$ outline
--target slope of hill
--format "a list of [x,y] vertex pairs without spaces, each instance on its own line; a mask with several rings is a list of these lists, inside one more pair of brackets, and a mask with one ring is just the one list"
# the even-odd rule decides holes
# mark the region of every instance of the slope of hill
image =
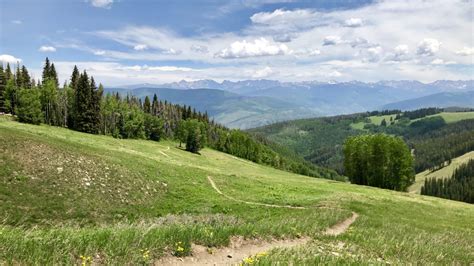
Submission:
[[202,112],[206,112],[218,122],[223,124],[231,128],[249,128],[269,124],[280,121],[292,119],[318,116],[317,108],[304,107],[282,100],[269,97],[255,97],[239,95],[231,92],[214,89],[182,89],[154,88],[144,87],[131,90],[110,88],[106,89],[106,92],[118,92],[123,95],[130,93],[138,97],[143,98],[146,96],[152,97],[156,93],[161,100],[166,100],[178,104],[192,106]]
[[[202,150],[202,155],[191,154],[177,148],[175,143],[138,140],[123,140],[97,135],[90,135],[56,127],[27,125],[0,119],[0,216],[0,264],[152,264],[167,256],[187,256],[197,251],[192,243],[205,246],[211,254],[216,248],[229,245],[231,237],[239,236],[261,242],[270,238],[287,239],[304,238],[301,246],[289,249],[270,250],[252,257],[263,264],[346,264],[409,263],[468,264],[474,260],[472,252],[474,240],[474,208],[467,204],[429,197],[396,192],[296,175],[259,165],[208,149]],[[359,215],[348,231],[338,236],[326,235],[326,228],[351,216],[353,211]],[[224,195],[219,194],[212,186],[210,177]],[[270,204],[297,208],[274,208]]]
[[[380,115],[370,116],[366,113],[341,116],[306,119],[288,121],[249,130],[249,132],[266,137],[272,141],[291,148],[298,154],[314,164],[331,168],[343,173],[343,164],[342,150],[345,139],[350,136],[369,133],[384,133],[402,136],[408,143],[415,153],[415,170],[420,172],[428,168],[432,168],[447,160],[461,155],[474,149],[474,121],[473,112],[465,112],[463,113],[442,113],[420,119],[410,120],[406,118],[395,121],[391,124],[389,117],[394,117],[394,115]],[[388,127],[381,126],[380,122],[385,117]],[[445,116],[448,121],[444,121]]]
[[421,108],[434,107],[439,107],[441,108],[454,106],[474,108],[474,91],[464,91],[462,92],[443,92],[425,96],[413,99],[405,100],[384,105],[379,109],[386,110],[391,110],[395,109],[402,110],[413,110]]
[[432,178],[447,178],[451,177],[454,171],[461,165],[468,162],[470,159],[474,159],[474,150],[461,156],[452,159],[450,163],[446,162],[446,166],[441,168],[434,171],[426,170],[417,174],[415,178],[415,183],[407,189],[411,193],[420,193],[421,187],[423,186],[425,179]]

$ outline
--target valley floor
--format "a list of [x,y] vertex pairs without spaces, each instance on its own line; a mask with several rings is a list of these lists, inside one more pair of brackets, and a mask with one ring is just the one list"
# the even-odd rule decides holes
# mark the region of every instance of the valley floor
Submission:
[[[338,264],[345,263],[368,264],[388,263],[403,264],[411,263],[424,264],[469,264],[474,262],[474,207],[469,204],[407,193],[403,193],[296,175],[256,164],[208,149],[201,150],[201,156],[185,152],[174,143],[166,141],[121,140],[105,136],[90,135],[55,127],[25,125],[0,117],[0,264],[153,264],[171,256],[186,257],[198,252],[197,245],[212,253],[227,248],[237,238],[245,242],[274,243],[304,239],[304,244],[284,246],[245,259],[244,264],[276,264],[313,265],[319,263]],[[355,212],[358,216],[343,234],[328,234],[328,228],[352,217]]]

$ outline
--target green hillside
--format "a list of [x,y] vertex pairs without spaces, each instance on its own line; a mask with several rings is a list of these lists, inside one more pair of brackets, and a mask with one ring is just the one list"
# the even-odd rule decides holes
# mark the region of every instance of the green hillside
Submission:
[[[418,173],[430,168],[435,168],[446,161],[459,156],[474,149],[474,112],[443,112],[432,115],[423,115],[427,108],[414,111],[402,113],[399,120],[394,114],[377,114],[363,113],[339,116],[296,120],[283,122],[249,130],[253,134],[260,135],[274,142],[289,148],[312,163],[321,166],[337,170],[339,173],[343,173],[343,161],[342,150],[344,142],[349,136],[371,133],[384,133],[402,137],[414,152],[415,158],[415,169]],[[381,126],[381,122],[384,118],[388,126]],[[417,118],[410,119],[404,116],[412,115]],[[391,125],[390,117],[394,118]]]
[[[369,263],[468,264],[474,262],[474,209],[472,205],[436,198],[403,193],[296,175],[253,163],[209,149],[203,149],[199,155],[183,151],[174,143],[116,139],[106,136],[85,134],[62,128],[22,124],[0,118],[0,264],[37,264],[41,265],[64,264],[160,264],[160,258],[171,256],[185,256],[199,252],[191,244],[205,245],[210,253],[229,244],[232,237],[239,236],[261,242],[269,242],[273,239],[308,239],[302,245],[292,248],[270,250],[255,256],[260,264],[266,265],[278,263],[287,264],[346,263],[365,264]],[[353,211],[359,215],[348,231],[338,236],[324,235],[325,229],[349,217]],[[210,179],[214,182],[221,194],[211,186]],[[256,261],[247,259],[248,264]]]
[[474,159],[474,150],[451,160],[451,163],[444,167],[440,169],[434,171],[426,170],[417,174],[415,179],[415,183],[408,189],[409,192],[414,193],[420,193],[421,187],[423,186],[425,179],[432,178],[447,178],[451,176],[456,168],[463,164],[467,163],[470,159]]

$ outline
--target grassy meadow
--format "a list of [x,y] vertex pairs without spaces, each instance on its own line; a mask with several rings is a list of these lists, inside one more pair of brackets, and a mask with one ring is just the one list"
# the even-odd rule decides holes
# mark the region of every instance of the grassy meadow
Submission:
[[[22,124],[0,117],[0,247],[0,264],[35,264],[39,265],[76,264],[154,264],[159,258],[172,253],[178,257],[192,254],[191,242],[212,248],[226,246],[232,236],[242,236],[249,239],[279,239],[309,236],[312,240],[306,245],[291,249],[276,249],[259,259],[257,264],[266,265],[278,263],[302,265],[351,263],[360,264],[397,263],[469,264],[474,262],[474,207],[469,204],[407,193],[402,193],[292,174],[257,164],[209,149],[203,149],[199,155],[183,151],[173,142],[166,141],[122,140],[105,136],[85,134],[62,128]],[[350,216],[353,211],[360,216],[346,233],[336,237],[322,234],[326,228]],[[223,193],[241,200],[271,204],[301,206],[307,209],[285,209],[243,204],[228,199],[217,193],[208,182],[209,175]]]

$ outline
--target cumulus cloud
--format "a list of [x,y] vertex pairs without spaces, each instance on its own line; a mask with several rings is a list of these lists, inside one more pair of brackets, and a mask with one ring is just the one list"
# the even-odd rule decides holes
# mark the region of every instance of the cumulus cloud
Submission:
[[438,58],[431,61],[432,66],[433,65],[451,65],[456,63],[457,62],[451,61],[446,61],[442,59]]
[[418,44],[417,54],[423,56],[432,56],[439,51],[441,44],[437,39],[426,38]]
[[314,12],[311,10],[306,9],[288,10],[281,9],[277,9],[272,12],[260,12],[253,15],[250,18],[253,23],[270,25],[275,24],[285,24],[289,23],[291,24],[295,24],[303,22],[308,22],[309,19],[312,19]]
[[0,62],[7,63],[15,64],[15,63],[23,61],[19,58],[17,58],[11,55],[6,54],[2,54],[1,56],[0,54]]
[[463,49],[456,51],[456,53],[457,55],[466,56],[474,55],[474,47],[463,47]]
[[101,56],[106,54],[106,51],[101,50],[97,50],[93,52],[95,54],[93,55],[97,55]]
[[134,46],[133,49],[137,51],[142,51],[148,49],[148,46],[143,44],[138,44]]
[[23,23],[22,20],[12,20],[11,23],[13,24],[17,24],[18,25]]
[[342,43],[340,36],[330,35],[331,36],[326,36],[323,41],[323,45],[325,46],[336,45]]
[[251,57],[268,56],[283,55],[289,52],[288,47],[284,44],[279,45],[270,43],[267,39],[263,38],[260,38],[253,41],[255,42],[247,42],[246,40],[233,42],[229,47],[222,50],[214,56],[227,59],[234,58],[244,58]]
[[351,18],[344,21],[344,26],[349,27],[359,27],[363,25],[363,22],[361,18]]
[[38,50],[41,52],[55,52],[56,50],[56,48],[52,46],[41,46]]
[[100,8],[104,8],[108,9],[111,8],[112,4],[113,4],[114,0],[87,0],[85,1],[89,2],[92,6]]

